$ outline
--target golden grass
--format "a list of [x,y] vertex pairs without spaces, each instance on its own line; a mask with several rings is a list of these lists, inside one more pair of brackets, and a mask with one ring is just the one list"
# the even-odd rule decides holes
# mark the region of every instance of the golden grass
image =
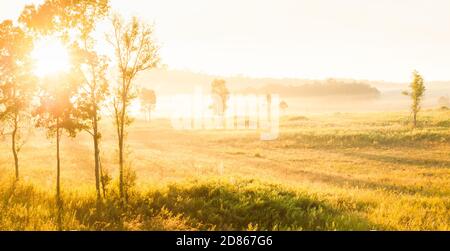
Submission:
[[[62,184],[65,195],[63,229],[299,229],[356,230],[367,229],[410,230],[450,230],[450,111],[443,110],[422,112],[420,128],[412,129],[407,122],[407,113],[335,114],[284,117],[281,122],[280,139],[267,142],[259,141],[259,133],[249,131],[173,131],[168,121],[158,120],[150,123],[140,122],[134,124],[128,136],[129,149],[128,160],[138,176],[132,209],[126,210],[118,206],[111,187],[111,194],[101,207],[95,204],[91,139],[86,135],[80,135],[75,139],[63,139],[62,160]],[[21,153],[21,182],[15,187],[5,178],[1,181],[2,211],[0,221],[0,229],[56,229],[53,193],[55,178],[54,147],[44,134],[36,131]],[[117,169],[114,132],[105,120],[102,157],[103,165],[116,177]],[[7,141],[0,143],[0,172],[2,177],[8,177],[14,173]]]

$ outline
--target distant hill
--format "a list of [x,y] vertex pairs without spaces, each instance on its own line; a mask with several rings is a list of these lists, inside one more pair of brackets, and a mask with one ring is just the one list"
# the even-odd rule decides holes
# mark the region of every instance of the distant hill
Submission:
[[268,84],[261,88],[248,88],[242,91],[245,94],[257,94],[276,93],[283,97],[303,97],[307,98],[322,97],[346,97],[377,98],[380,96],[380,91],[377,89],[366,84],[358,83],[348,83],[335,80],[330,81],[317,81],[316,83],[308,84],[302,84],[294,86],[292,85],[289,86],[277,84]]
[[167,94],[171,93],[188,92],[192,92],[195,87],[200,87],[205,91],[209,91],[212,80],[216,78],[222,78],[227,81],[227,85],[232,92],[247,94],[257,94],[276,93],[286,97],[314,97],[341,96],[345,97],[350,96],[358,96],[372,98],[376,98],[380,95],[380,91],[366,83],[353,80],[339,80],[335,79],[321,80],[311,80],[284,78],[279,79],[273,78],[254,78],[243,76],[236,76],[226,77],[188,71],[178,70],[157,69],[146,73],[139,78],[139,83],[147,88],[155,89],[157,93],[163,93]]

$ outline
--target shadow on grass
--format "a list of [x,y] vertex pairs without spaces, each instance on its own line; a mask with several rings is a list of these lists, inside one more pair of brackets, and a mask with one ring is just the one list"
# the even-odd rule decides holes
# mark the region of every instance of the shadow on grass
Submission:
[[304,177],[310,180],[319,182],[326,183],[345,188],[351,187],[358,188],[363,188],[375,190],[381,190],[395,193],[400,194],[405,194],[427,196],[450,196],[449,192],[442,192],[429,189],[425,187],[403,186],[404,185],[387,184],[382,182],[362,180],[360,179],[336,175],[332,175],[324,173],[318,172],[314,172],[303,170],[290,170],[291,173],[299,174]]
[[[246,180],[232,181],[223,179],[215,181],[192,181],[175,184],[159,188],[153,188],[147,193],[136,192],[132,194],[128,205],[122,206],[118,199],[112,194],[100,204],[97,203],[94,191],[82,194],[64,194],[63,199],[63,206],[61,211],[57,210],[55,199],[51,192],[38,192],[31,186],[25,185],[15,188],[13,195],[6,195],[4,189],[9,189],[3,185],[0,191],[3,199],[1,207],[6,209],[0,212],[0,230],[56,230],[60,228],[64,230],[257,230],[358,230],[383,229],[383,227],[374,225],[344,208],[333,207],[310,193],[289,190],[279,185],[263,183],[255,180]],[[58,224],[58,217],[61,217],[61,225]],[[5,197],[9,197],[6,204]]]
[[235,182],[219,182],[195,183],[183,186],[177,185],[169,186],[165,193],[157,192],[149,195],[152,199],[150,206],[156,209],[165,208],[188,217],[191,224],[200,229],[233,230],[247,230],[252,229],[267,230],[362,230],[381,228],[372,224],[363,219],[353,215],[341,208],[334,208],[310,194],[295,192],[274,184],[267,184],[254,180],[243,180]]

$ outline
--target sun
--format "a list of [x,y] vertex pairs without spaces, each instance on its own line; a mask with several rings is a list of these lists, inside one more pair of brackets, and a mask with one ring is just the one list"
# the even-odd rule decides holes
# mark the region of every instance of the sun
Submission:
[[67,49],[64,45],[59,39],[52,37],[45,37],[36,42],[34,48],[31,55],[35,62],[34,73],[39,77],[43,77],[56,74],[62,72],[67,72],[70,68],[70,58]]

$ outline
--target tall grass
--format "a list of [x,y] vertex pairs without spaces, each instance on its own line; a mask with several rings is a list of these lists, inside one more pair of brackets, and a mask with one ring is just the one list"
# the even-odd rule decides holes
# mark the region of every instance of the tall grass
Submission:
[[[221,179],[212,181],[202,181],[196,180],[159,187],[153,187],[146,191],[134,191],[127,205],[122,205],[116,194],[110,193],[108,198],[101,203],[97,203],[94,191],[83,193],[66,193],[63,197],[63,206],[62,210],[57,209],[55,200],[51,193],[39,191],[30,185],[14,182],[2,185],[0,192],[1,196],[0,229],[5,230],[122,230],[190,230],[200,229],[207,230],[321,230],[348,229],[369,229],[374,227],[354,215],[345,212],[338,208],[334,208],[314,195],[289,189],[276,184],[268,184],[253,180],[237,180]],[[61,217],[61,226],[57,221]]]

